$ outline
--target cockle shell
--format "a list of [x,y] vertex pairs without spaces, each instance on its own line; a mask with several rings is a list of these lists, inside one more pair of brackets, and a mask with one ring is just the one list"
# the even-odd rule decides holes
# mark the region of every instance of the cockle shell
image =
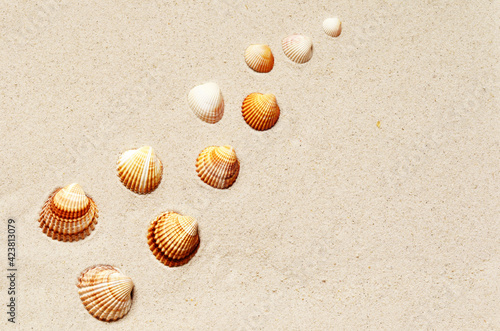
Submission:
[[242,105],[242,114],[246,122],[254,129],[261,131],[269,129],[275,125],[279,118],[280,114],[280,110],[275,97],[273,94],[252,93],[245,98]]
[[294,62],[301,64],[308,62],[311,58],[313,53],[313,45],[311,40],[309,37],[301,35],[292,35],[287,37],[282,40],[282,47],[285,54],[288,58]]
[[245,60],[248,66],[255,71],[262,73],[270,72],[273,68],[274,64],[274,57],[270,48],[268,45],[254,44],[256,45],[251,45],[246,49],[245,54]]
[[216,123],[223,117],[224,111],[224,102],[220,87],[215,83],[209,82],[202,85],[198,85],[191,90],[188,95],[188,102],[190,107],[197,117],[206,122],[212,124]]
[[97,265],[85,269],[78,278],[77,286],[81,301],[90,314],[96,318],[103,321],[114,321],[121,318],[129,312],[132,302],[132,292],[134,285],[130,277],[126,276],[118,269],[108,265]]
[[188,216],[183,216],[174,212],[165,212],[158,216],[150,225],[147,236],[150,249],[158,260],[167,266],[172,267],[184,265],[194,256],[198,249],[200,242],[198,231],[198,226],[196,220]]
[[239,163],[234,149],[230,146],[211,146],[204,149],[198,156],[196,164],[196,169],[199,177],[207,184],[215,188],[224,189],[229,187],[233,184],[237,177],[239,172]]
[[323,21],[323,28],[326,34],[332,37],[338,37],[341,33],[342,28],[341,25],[341,21],[336,17],[332,18],[328,18]]
[[42,208],[38,219],[40,226],[47,235],[53,239],[61,241],[75,241],[83,239],[91,233],[97,223],[98,214],[98,210],[93,200],[85,194],[80,185],[74,183],[63,188],[57,188],[50,196]]
[[132,191],[139,194],[146,194],[151,192],[157,188],[162,179],[163,167],[162,163],[156,155],[152,147],[148,146],[143,147],[135,150],[130,150],[123,153],[120,157],[117,163],[117,169],[119,178],[126,187]]

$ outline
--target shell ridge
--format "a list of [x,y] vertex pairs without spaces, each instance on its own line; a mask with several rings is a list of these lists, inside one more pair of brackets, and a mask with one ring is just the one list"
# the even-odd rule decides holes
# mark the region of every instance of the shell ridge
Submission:
[[147,154],[145,158],[141,176],[140,177],[139,186],[138,184],[138,189],[142,194],[142,192],[146,192],[148,188],[148,179],[150,171],[149,172],[150,167],[152,148],[149,148],[148,154]]

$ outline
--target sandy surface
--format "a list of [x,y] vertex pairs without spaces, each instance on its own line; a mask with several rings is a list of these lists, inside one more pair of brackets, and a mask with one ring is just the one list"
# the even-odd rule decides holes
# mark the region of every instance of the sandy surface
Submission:
[[[32,2],[2,1],[0,27],[0,128],[1,132],[0,199],[2,266],[0,326],[24,330],[265,329],[269,330],[328,329],[499,329],[500,206],[498,70],[499,2],[481,1],[459,6],[445,1],[424,1],[401,4],[396,1],[326,1],[276,2],[229,0],[190,2],[135,1],[121,6],[115,1],[78,2],[43,0],[36,7]],[[100,221],[91,236],[74,244],[54,241],[39,230],[36,217],[49,194],[57,187],[76,182],[98,203]],[[135,282],[134,303],[128,315],[116,323],[102,323],[88,314],[77,296],[76,278],[84,268],[101,262],[121,268]],[[186,266],[167,269],[154,258],[146,243],[147,226],[157,214],[172,209],[199,220],[201,248]],[[141,197],[127,190],[116,177],[115,162],[123,150],[151,144],[165,165],[163,182],[154,193]],[[229,190],[216,190],[199,181],[194,166],[198,154],[205,146],[231,143],[241,161],[241,173]],[[274,92],[283,112],[275,128],[265,132],[253,131],[242,119],[240,106],[245,96],[252,92]],[[186,103],[190,88],[210,80],[219,83],[226,102],[224,118],[213,126],[196,118]],[[15,219],[17,226],[17,325],[6,322],[7,218]],[[294,32],[311,36],[315,52],[309,64],[295,65],[281,51],[281,39]],[[257,74],[249,69],[242,58],[246,48],[251,43],[268,43],[277,61],[270,74]],[[329,38],[322,30],[323,19],[338,15],[344,23],[340,38]]]

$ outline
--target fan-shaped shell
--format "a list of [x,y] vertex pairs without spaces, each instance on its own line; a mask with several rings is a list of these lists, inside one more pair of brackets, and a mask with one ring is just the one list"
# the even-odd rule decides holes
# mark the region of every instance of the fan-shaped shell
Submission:
[[239,163],[234,149],[230,146],[210,146],[203,150],[198,157],[196,165],[198,176],[207,184],[215,188],[224,189],[229,187],[233,184],[237,177],[239,172]]
[[45,233],[54,240],[65,241],[75,241],[83,239],[91,233],[97,223],[98,214],[98,210],[93,200],[85,194],[80,185],[74,183],[63,188],[57,188],[50,196],[42,208],[38,220],[43,231]]
[[77,287],[79,288],[78,293],[83,304],[90,314],[96,318],[103,321],[114,321],[121,318],[129,312],[132,302],[132,292],[134,285],[130,277],[124,275],[120,270],[109,265],[97,265],[85,269],[78,278]]
[[279,118],[280,114],[280,110],[275,97],[273,94],[252,93],[245,98],[242,105],[242,114],[246,122],[254,129],[261,131],[269,129],[275,125]]
[[220,87],[215,83],[209,82],[202,85],[198,85],[191,90],[188,95],[188,102],[190,107],[197,117],[206,122],[212,124],[216,123],[223,117],[224,111],[224,102]]
[[148,146],[143,147],[135,150],[130,150],[123,153],[120,157],[117,163],[117,169],[119,178],[126,187],[132,191],[139,194],[146,194],[151,192],[157,188],[162,179],[163,167],[162,163],[156,155],[152,147]]
[[262,73],[270,72],[273,68],[274,64],[274,57],[270,48],[268,45],[254,44],[256,45],[251,45],[246,49],[245,54],[245,60],[248,66],[255,71]]
[[311,40],[309,37],[301,35],[292,35],[287,37],[282,40],[282,47],[285,54],[288,58],[294,62],[301,64],[308,62],[311,58],[313,53],[313,45]]
[[341,33],[342,28],[341,25],[341,21],[336,17],[332,18],[328,18],[323,21],[323,28],[326,34],[332,37],[338,37]]
[[183,216],[174,212],[165,212],[157,217],[150,225],[147,236],[150,249],[158,260],[167,266],[172,267],[184,265],[194,256],[198,249],[200,241],[198,233],[198,226],[196,220],[188,216]]

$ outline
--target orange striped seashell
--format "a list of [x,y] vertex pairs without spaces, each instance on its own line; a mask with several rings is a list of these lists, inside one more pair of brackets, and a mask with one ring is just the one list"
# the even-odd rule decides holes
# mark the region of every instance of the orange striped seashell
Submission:
[[126,187],[132,191],[139,194],[146,194],[155,190],[161,182],[163,170],[163,166],[162,163],[156,155],[152,147],[149,146],[145,146],[136,150],[131,150],[127,151],[121,155],[117,163],[117,169],[119,178]]
[[50,196],[42,208],[38,220],[43,231],[48,236],[55,240],[64,241],[77,241],[83,239],[91,233],[97,223],[98,214],[98,210],[93,200],[85,194],[80,185],[75,183],[62,188],[57,188]]
[[224,189],[230,187],[235,181],[239,172],[239,163],[234,149],[230,146],[210,146],[203,150],[198,157],[196,165],[196,169],[199,177],[207,184],[215,188]]
[[246,49],[245,54],[245,60],[248,66],[252,69],[257,72],[264,73],[270,72],[273,68],[274,64],[274,57],[270,48],[268,45],[254,44],[256,45],[251,45]]
[[158,260],[167,266],[172,267],[180,266],[186,264],[197,252],[200,242],[198,231],[198,225],[195,219],[188,216],[183,216],[174,212],[165,212],[158,216],[150,225],[147,236],[150,249]]
[[270,129],[275,125],[279,118],[280,114],[280,110],[275,97],[273,94],[252,93],[245,98],[242,105],[242,115],[245,120],[253,129],[261,131]]
[[132,292],[134,285],[130,277],[124,275],[120,270],[109,265],[97,265],[88,268],[83,271],[79,277],[77,283],[78,291],[81,301],[90,314],[96,318],[103,321],[114,321],[120,319],[128,313],[132,304]]

